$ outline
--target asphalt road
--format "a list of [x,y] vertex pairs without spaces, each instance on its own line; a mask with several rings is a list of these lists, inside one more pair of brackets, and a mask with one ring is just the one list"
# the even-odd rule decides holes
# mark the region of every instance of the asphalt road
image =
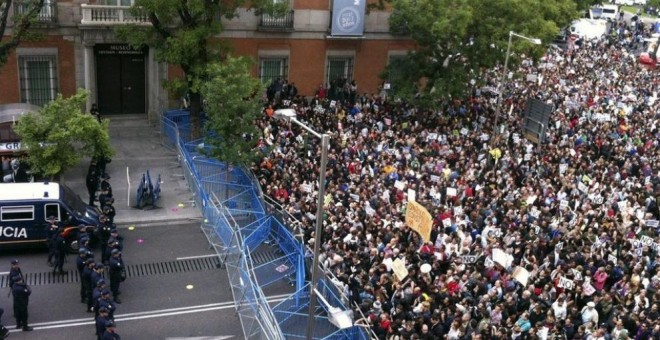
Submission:
[[[118,306],[115,316],[117,331],[124,339],[173,339],[205,337],[209,339],[243,339],[240,321],[235,313],[232,295],[226,271],[217,267],[218,260],[209,249],[207,241],[197,224],[167,226],[137,227],[133,230],[120,229],[120,234],[125,237],[123,257],[128,267],[128,277],[121,287],[123,303]],[[73,254],[69,256],[64,268],[68,275],[54,276],[50,274],[51,268],[46,265],[47,251],[34,250],[16,251],[0,250],[0,306],[6,310],[2,322],[13,331],[9,339],[48,339],[53,340],[94,339],[93,314],[85,313],[85,306],[79,299],[79,281]],[[15,331],[11,299],[7,295],[7,276],[10,266],[10,259],[18,258],[28,284],[32,287],[29,309],[29,323],[36,329],[32,332]],[[96,259],[100,259],[100,251],[95,249]]]

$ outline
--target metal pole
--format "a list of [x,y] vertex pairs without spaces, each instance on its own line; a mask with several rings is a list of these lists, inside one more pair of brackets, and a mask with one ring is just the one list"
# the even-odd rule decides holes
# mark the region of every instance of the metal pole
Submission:
[[324,210],[325,182],[327,161],[329,141],[329,135],[324,133],[321,137],[321,161],[319,177],[319,184],[317,206],[316,226],[314,240],[314,253],[310,286],[309,285],[310,295],[310,300],[308,313],[307,334],[307,340],[312,340],[315,321],[315,311],[317,299],[315,292],[315,290],[319,274],[318,266],[319,266],[320,245],[322,241],[323,216]]
[[500,77],[498,86],[499,90],[498,93],[498,97],[496,106],[496,110],[494,126],[494,136],[499,134],[498,122],[501,111],[502,93],[504,89],[503,83],[504,83],[505,76],[507,73],[510,50],[512,43],[513,32],[511,30],[509,33],[509,37],[505,60],[504,68]]

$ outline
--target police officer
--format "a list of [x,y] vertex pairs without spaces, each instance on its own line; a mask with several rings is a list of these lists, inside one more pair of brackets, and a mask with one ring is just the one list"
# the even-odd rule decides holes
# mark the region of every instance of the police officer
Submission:
[[9,329],[5,328],[2,322],[2,317],[4,313],[4,309],[2,308],[0,308],[0,339],[4,339],[9,336]]
[[9,285],[10,291],[13,286],[14,282],[14,278],[19,277],[23,278],[22,271],[19,265],[19,261],[16,259],[12,260],[11,261],[11,268],[9,274]]
[[100,206],[101,207],[107,205],[108,200],[113,197],[112,194],[110,194],[108,190],[101,189],[101,193],[100,193],[98,198]]
[[25,331],[31,331],[34,329],[28,325],[28,311],[29,297],[31,293],[31,289],[25,283],[22,276],[17,276],[12,279],[14,282],[12,288],[14,315],[16,319],[17,323],[16,328]]
[[55,250],[55,262],[53,272],[54,274],[58,272],[61,275],[64,275],[63,266],[65,260],[66,252],[66,241],[63,235],[63,230],[60,229],[58,232],[54,242]]
[[97,285],[100,280],[104,280],[103,273],[104,269],[104,265],[101,263],[95,263],[94,271],[90,274],[91,282],[92,286],[93,286]]
[[107,308],[103,307],[99,309],[99,314],[96,318],[95,322],[97,339],[101,340],[104,333],[105,333],[106,327],[105,328],[106,322],[107,322],[111,320],[108,315],[108,311]]
[[115,325],[114,321],[111,320],[106,322],[105,326],[106,330],[101,339],[102,340],[121,340],[121,337],[116,333],[115,329]]
[[102,209],[103,214],[105,214],[108,218],[109,221],[112,225],[114,222],[114,218],[116,214],[116,210],[114,206],[113,205],[114,201],[114,197],[111,197],[106,200],[105,204]]
[[49,224],[47,235],[48,257],[47,262],[50,267],[54,266],[53,260],[56,254],[56,247],[57,249],[56,240],[57,236],[59,232],[59,227],[56,220],[55,216],[48,216],[47,220]]
[[92,163],[89,168],[88,173],[86,177],[86,186],[88,191],[89,197],[89,205],[94,207],[94,204],[96,193],[99,187],[99,177],[95,163]]
[[92,305],[91,310],[95,313],[95,317],[99,315],[99,311],[97,305],[98,301],[101,299],[103,291],[107,290],[106,287],[106,283],[104,279],[98,281],[96,287],[93,291],[92,294]]
[[110,287],[114,300],[117,304],[121,304],[121,300],[119,298],[120,291],[119,290],[120,284],[123,280],[122,273],[125,269],[125,265],[121,256],[121,252],[117,249],[113,249],[109,262]]
[[100,188],[101,186],[101,191],[107,191],[108,194],[111,198],[113,193],[112,191],[112,188],[109,182],[110,177],[109,175],[104,173],[105,174],[101,174],[101,183]]
[[92,280],[91,275],[94,271],[95,263],[94,259],[87,259],[84,266],[81,277],[81,282],[82,286],[81,290],[85,293],[83,300],[87,305],[86,312],[92,312],[93,303],[92,296],[95,285],[92,285]]
[[99,224],[97,227],[97,234],[99,241],[101,245],[102,257],[102,263],[106,263],[110,254],[107,251],[107,245],[111,234],[112,226],[109,222],[107,216],[101,215],[99,218]]
[[108,310],[108,314],[109,318],[114,319],[114,314],[116,310],[116,305],[114,301],[112,299],[110,290],[106,289],[104,289],[101,295],[101,298],[97,300],[95,305],[94,308],[95,311],[100,311],[100,308],[104,307]]
[[84,270],[87,264],[87,248],[80,248],[78,252],[78,256],[76,258],[76,266],[79,273],[79,277],[81,278],[81,286],[80,291],[81,303],[85,303],[87,295],[86,288],[84,280],[83,275]]

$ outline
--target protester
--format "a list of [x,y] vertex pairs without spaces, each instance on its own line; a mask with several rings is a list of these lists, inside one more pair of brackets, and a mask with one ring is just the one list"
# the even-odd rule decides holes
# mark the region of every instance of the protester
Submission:
[[[320,152],[319,141],[297,126],[267,114],[257,122],[263,134],[259,146],[269,154],[251,166],[267,195],[300,224],[306,246],[321,242],[321,263],[329,275],[335,275],[348,303],[366,315],[365,321],[380,339],[418,337],[427,332],[452,339],[511,339],[515,336],[548,339],[658,334],[660,330],[660,246],[657,196],[660,192],[660,116],[658,96],[660,73],[639,66],[632,51],[645,47],[639,37],[651,33],[640,24],[614,23],[608,37],[566,50],[552,47],[538,63],[522,56],[521,66],[504,85],[499,126],[494,126],[497,99],[494,93],[501,67],[475,77],[470,95],[465,98],[438,98],[436,110],[420,110],[413,104],[372,94],[346,96],[331,88],[328,99],[318,96],[310,103],[298,97],[290,103],[300,120],[315,130],[331,134],[327,172],[322,236],[314,233]],[[521,129],[526,102],[534,97],[554,108],[547,129],[539,144],[529,139]],[[407,202],[415,200],[432,215],[432,229],[427,240],[406,224]],[[407,271],[405,278],[400,269],[401,262]]]

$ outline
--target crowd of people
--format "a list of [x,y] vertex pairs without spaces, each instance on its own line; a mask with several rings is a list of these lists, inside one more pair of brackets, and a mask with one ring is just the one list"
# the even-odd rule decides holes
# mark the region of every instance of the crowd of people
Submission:
[[[496,89],[501,67],[484,73],[466,98],[438,99],[438,110],[421,110],[413,104],[387,97],[387,93],[358,95],[352,100],[326,97],[330,91],[319,91],[311,102],[298,97],[272,104],[269,111],[289,105],[307,126],[332,135],[326,176],[322,235],[314,235],[320,144],[317,138],[267,112],[258,122],[262,135],[258,145],[268,154],[252,166],[265,192],[300,222],[306,245],[321,242],[323,267],[335,276],[350,304],[367,316],[360,321],[381,339],[660,339],[660,240],[658,232],[660,181],[658,72],[640,66],[631,51],[639,43],[638,36],[649,36],[648,26],[614,22],[607,37],[569,49],[551,48],[538,62],[521,56],[522,61],[503,85],[502,115],[494,128],[497,98],[484,88]],[[535,98],[554,108],[545,133],[532,142],[521,130],[526,102]],[[406,225],[406,210],[409,199],[422,204],[434,218],[430,239],[425,239]],[[406,272],[396,267],[403,262]]]
[[[122,257],[123,241],[114,223],[115,212],[112,188],[109,182],[110,176],[105,172],[105,163],[92,160],[86,179],[90,195],[90,205],[99,206],[102,213],[96,226],[80,225],[77,240],[79,247],[74,263],[80,278],[80,298],[88,313],[94,313],[96,337],[100,340],[120,340],[114,320],[117,304],[121,304],[120,295],[120,285],[126,278],[125,265]],[[19,265],[19,260],[15,259],[11,261],[11,269],[8,276],[10,293],[13,297],[13,314],[16,321],[16,329],[32,332],[33,328],[28,323],[28,311],[29,297],[32,291],[25,281],[23,273]],[[53,267],[53,275],[62,275],[68,272],[64,267],[70,246],[66,241],[64,235],[64,222],[60,221],[53,215],[47,219],[48,266]],[[0,340],[9,336],[9,330],[1,324],[4,310],[0,307]],[[94,253],[94,249],[100,249],[101,255],[98,259]]]

